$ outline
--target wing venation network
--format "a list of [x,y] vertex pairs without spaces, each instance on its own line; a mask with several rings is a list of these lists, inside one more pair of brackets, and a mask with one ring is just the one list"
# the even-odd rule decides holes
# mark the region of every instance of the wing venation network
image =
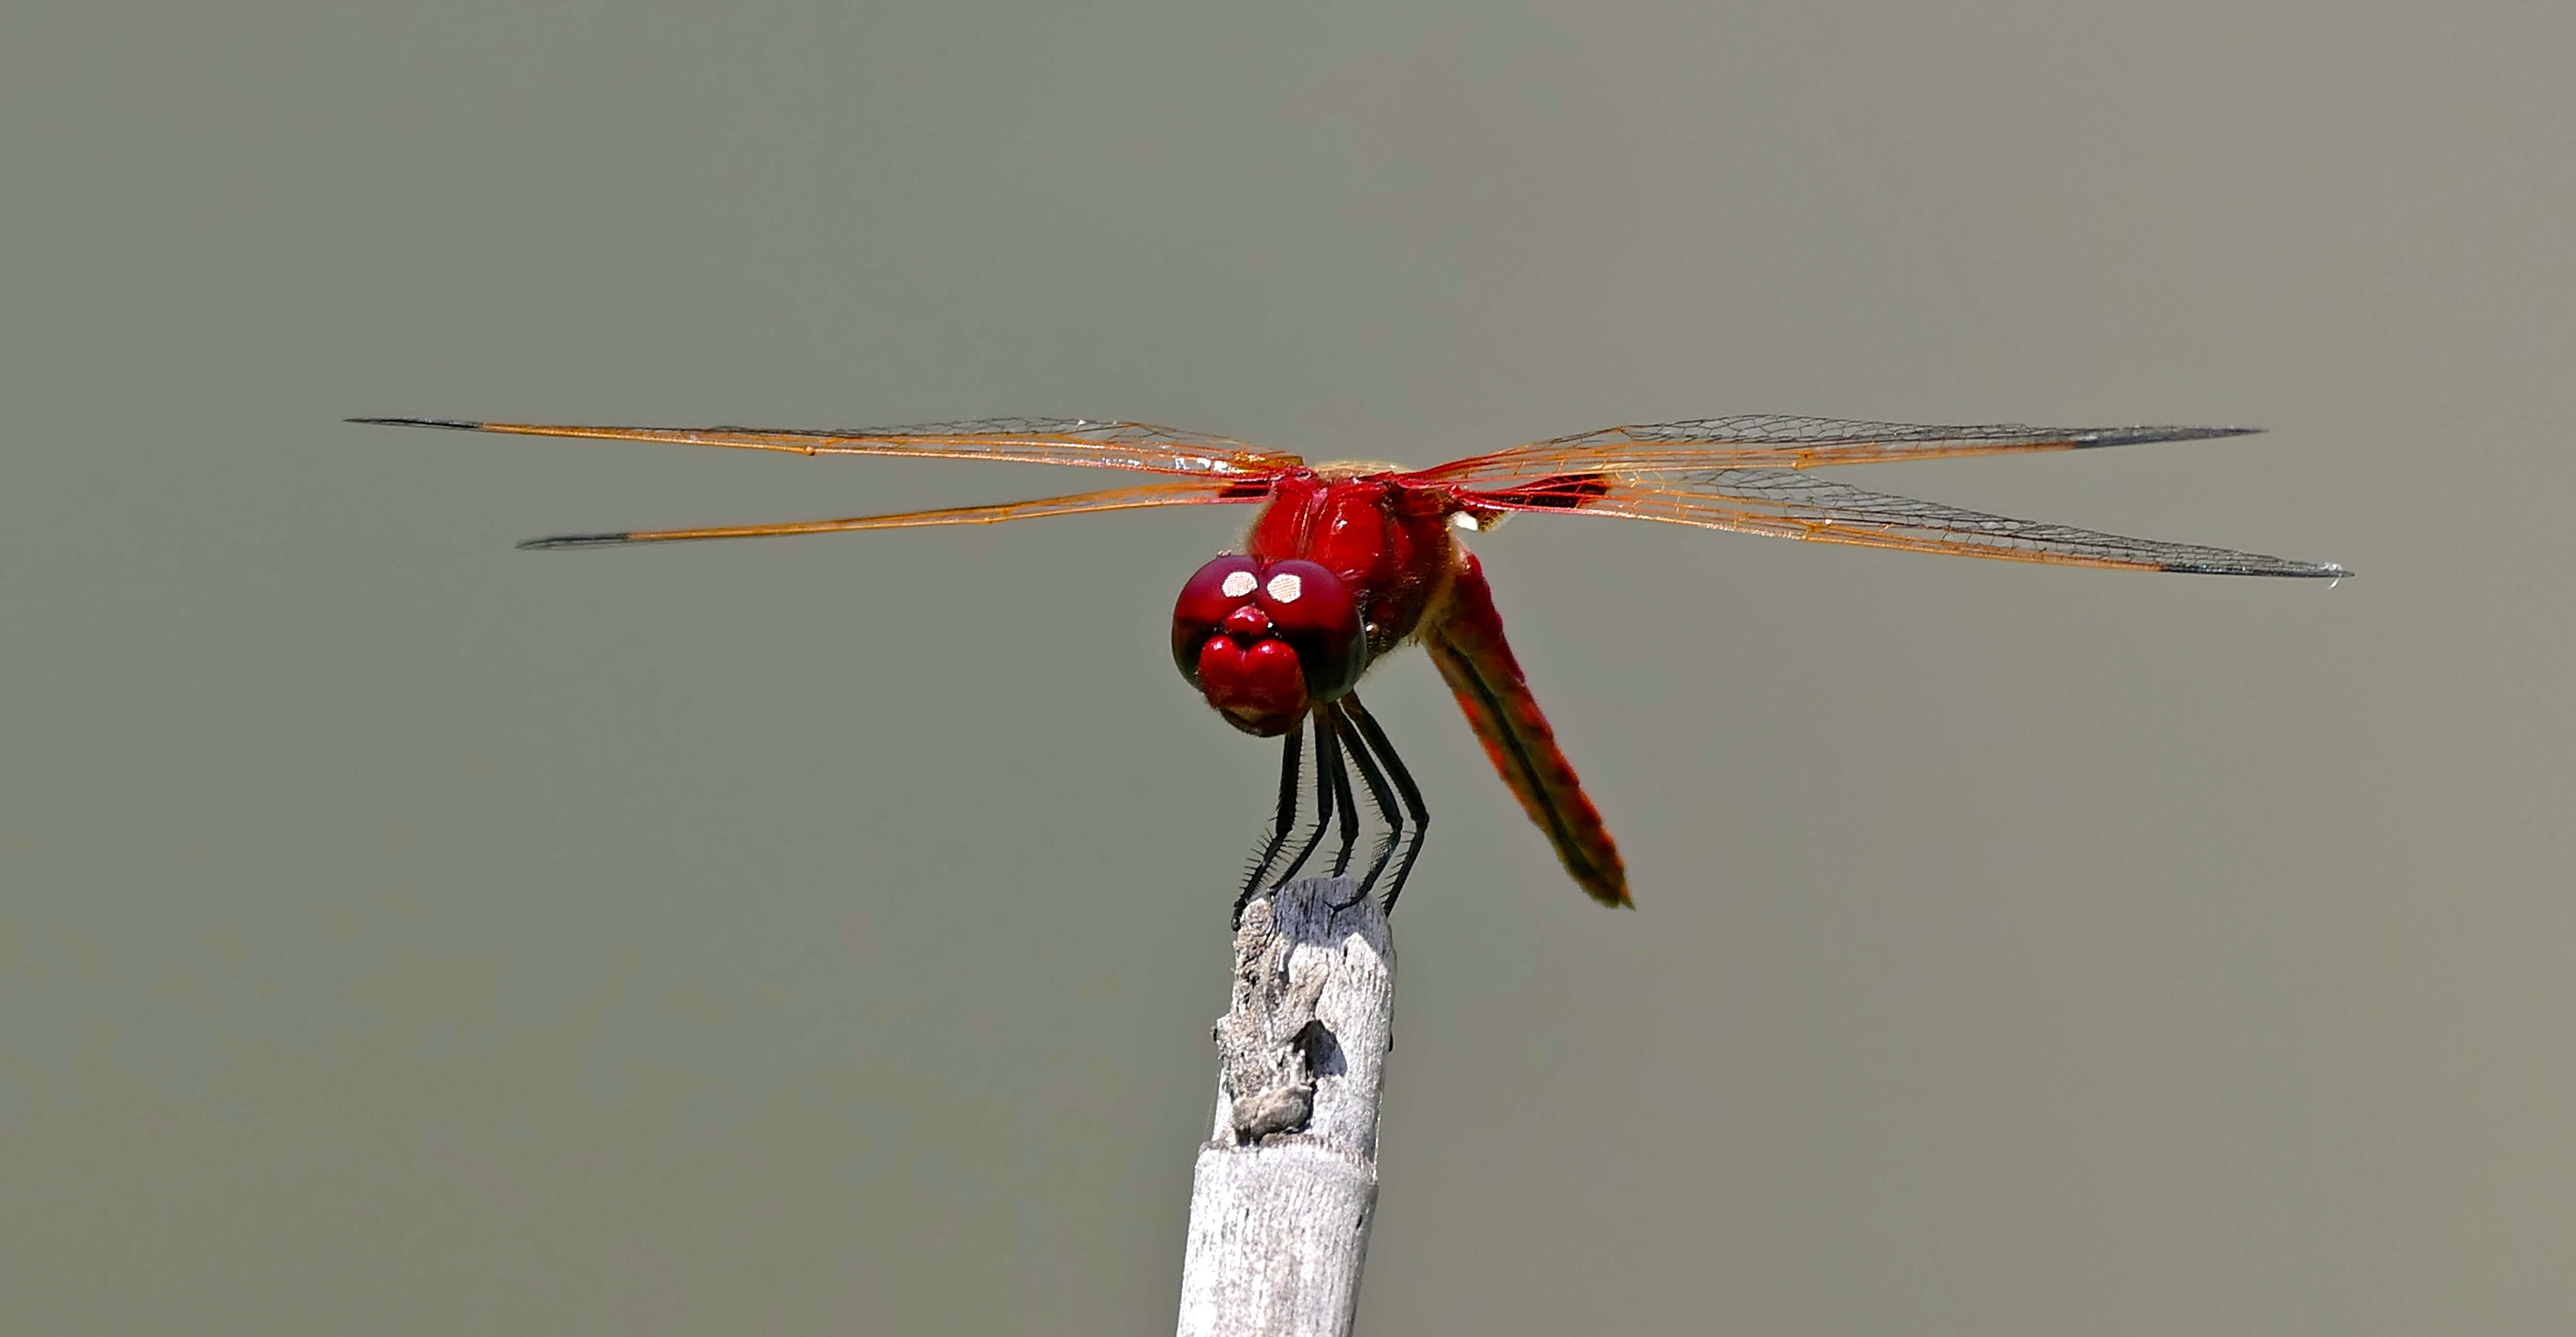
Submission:
[[2233,427],[2151,426],[2048,428],[2009,423],[1969,426],[1921,425],[1759,414],[1606,428],[1474,456],[1418,472],[1426,480],[1485,485],[1540,478],[1586,468],[1620,473],[1685,471],[1724,468],[1800,468],[1964,456],[2070,450],[2245,435],[2260,429]]
[[1617,516],[1816,541],[2043,563],[2209,574],[2334,578],[2350,574],[2345,568],[2207,546],[2127,537],[2060,524],[2023,520],[1905,496],[1870,491],[1815,474],[1785,469],[1718,469],[1664,476],[1620,478],[1598,474],[1565,474],[1533,485],[1473,494],[1500,509]]
[[708,446],[814,455],[910,456],[1110,468],[1196,477],[1269,475],[1301,463],[1295,455],[1262,450],[1235,439],[1137,422],[1084,419],[1013,417],[878,428],[838,429],[773,429],[732,426],[677,428],[537,424],[421,418],[363,418],[350,421],[518,435]]

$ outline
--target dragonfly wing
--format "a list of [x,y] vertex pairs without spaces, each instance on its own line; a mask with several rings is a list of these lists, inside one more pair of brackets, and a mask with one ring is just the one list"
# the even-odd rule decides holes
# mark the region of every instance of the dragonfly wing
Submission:
[[351,422],[534,436],[711,446],[812,455],[873,455],[968,459],[1110,468],[1198,477],[1267,476],[1301,463],[1297,456],[1261,450],[1234,439],[1133,422],[1080,419],[1006,418],[861,429],[760,429],[740,427],[666,428],[531,424],[406,417],[356,418]]
[[517,546],[528,549],[604,547],[630,544],[825,533],[967,524],[988,524],[1028,518],[1178,505],[1244,503],[1264,500],[1268,489],[1210,480],[1153,484],[1013,503],[815,521],[664,530],[648,530],[562,535],[524,541]]
[[2230,427],[2144,426],[2089,428],[2042,428],[2016,424],[1949,426],[1885,423],[1776,415],[1739,416],[1613,427],[1458,460],[1410,475],[1423,481],[1491,486],[1587,469],[1621,472],[1761,468],[1800,468],[1900,460],[2068,450],[2246,435],[2261,429]]
[[1517,488],[1458,492],[1462,500],[1512,511],[1553,511],[1626,517],[1825,542],[2055,564],[2210,574],[2337,578],[2350,574],[2340,565],[2303,562],[2212,547],[2126,537],[2058,524],[2022,520],[1860,488],[1809,473],[1786,469],[1729,468],[1641,478],[1571,473]]

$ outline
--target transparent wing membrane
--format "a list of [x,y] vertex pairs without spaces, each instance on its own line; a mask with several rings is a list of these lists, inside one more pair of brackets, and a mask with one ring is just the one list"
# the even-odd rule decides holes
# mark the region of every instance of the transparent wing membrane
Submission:
[[1587,469],[1623,473],[1738,468],[1800,468],[1917,459],[2068,450],[2245,435],[2260,429],[2229,427],[2147,426],[2092,428],[2037,428],[2014,423],[1971,426],[1916,425],[1774,415],[1742,415],[1667,423],[1619,426],[1530,444],[1447,463],[1409,475],[1421,480],[1487,486]]
[[1239,484],[1209,481],[1154,484],[1013,503],[815,521],[663,530],[647,530],[561,535],[524,541],[517,546],[528,550],[617,546],[631,544],[811,534],[969,524],[988,524],[1028,518],[1192,504],[1243,503],[1263,500],[1267,490],[1254,491]]
[[[1801,471],[1826,466],[2209,439],[2245,435],[2255,428],[2174,426],[2044,428],[2013,424],[1939,426],[1773,415],[1744,415],[1600,429],[1380,477],[1389,484],[1441,491],[1472,510],[1571,511],[1848,544],[2034,562],[2199,573],[2334,578],[2345,568],[2203,546],[2123,537],[2069,526],[2027,521],[1852,487]],[[709,446],[815,455],[873,455],[1081,466],[1180,476],[1190,480],[999,505],[796,523],[572,535],[533,540],[522,547],[556,548],[1000,522],[1042,516],[1172,505],[1264,502],[1275,479],[1303,461],[1229,438],[1134,422],[1047,418],[1005,418],[859,429],[660,428],[529,424],[401,417],[350,421],[532,436]]]
[[1734,468],[1622,479],[1598,474],[1562,475],[1519,488],[1466,493],[1474,501],[1507,510],[1553,511],[1625,517],[1824,542],[2042,563],[2191,573],[2326,578],[2349,575],[2345,568],[2198,545],[2132,538],[2063,525],[2014,519],[1939,503],[1871,491],[1795,470]]
[[425,418],[354,418],[352,422],[532,436],[692,445],[816,455],[868,455],[948,458],[1109,468],[1200,477],[1264,476],[1301,463],[1297,456],[1261,450],[1234,439],[1141,423],[1082,419],[1006,418],[861,429],[762,429],[738,427],[672,428],[528,424]]

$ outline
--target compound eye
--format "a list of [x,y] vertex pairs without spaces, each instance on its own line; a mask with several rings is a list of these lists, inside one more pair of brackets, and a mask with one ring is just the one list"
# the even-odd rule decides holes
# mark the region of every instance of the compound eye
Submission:
[[1207,562],[1186,582],[1173,610],[1172,649],[1177,666],[1193,685],[1199,682],[1200,645],[1236,610],[1250,604],[1260,581],[1260,565],[1252,558],[1241,555],[1224,555]]
[[1333,700],[1352,688],[1366,666],[1367,650],[1361,613],[1347,586],[1331,569],[1305,559],[1285,559],[1258,570],[1258,606],[1268,615],[1276,634],[1296,648],[1310,695],[1318,700]]

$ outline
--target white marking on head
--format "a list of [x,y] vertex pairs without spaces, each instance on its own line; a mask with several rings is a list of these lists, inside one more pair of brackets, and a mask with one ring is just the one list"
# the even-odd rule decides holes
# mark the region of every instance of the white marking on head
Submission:
[[1302,595],[1302,580],[1293,573],[1281,573],[1271,577],[1266,590],[1273,601],[1284,604],[1296,602]]
[[1228,598],[1240,598],[1250,593],[1257,586],[1258,580],[1250,571],[1237,570],[1228,574],[1221,583],[1221,590]]

